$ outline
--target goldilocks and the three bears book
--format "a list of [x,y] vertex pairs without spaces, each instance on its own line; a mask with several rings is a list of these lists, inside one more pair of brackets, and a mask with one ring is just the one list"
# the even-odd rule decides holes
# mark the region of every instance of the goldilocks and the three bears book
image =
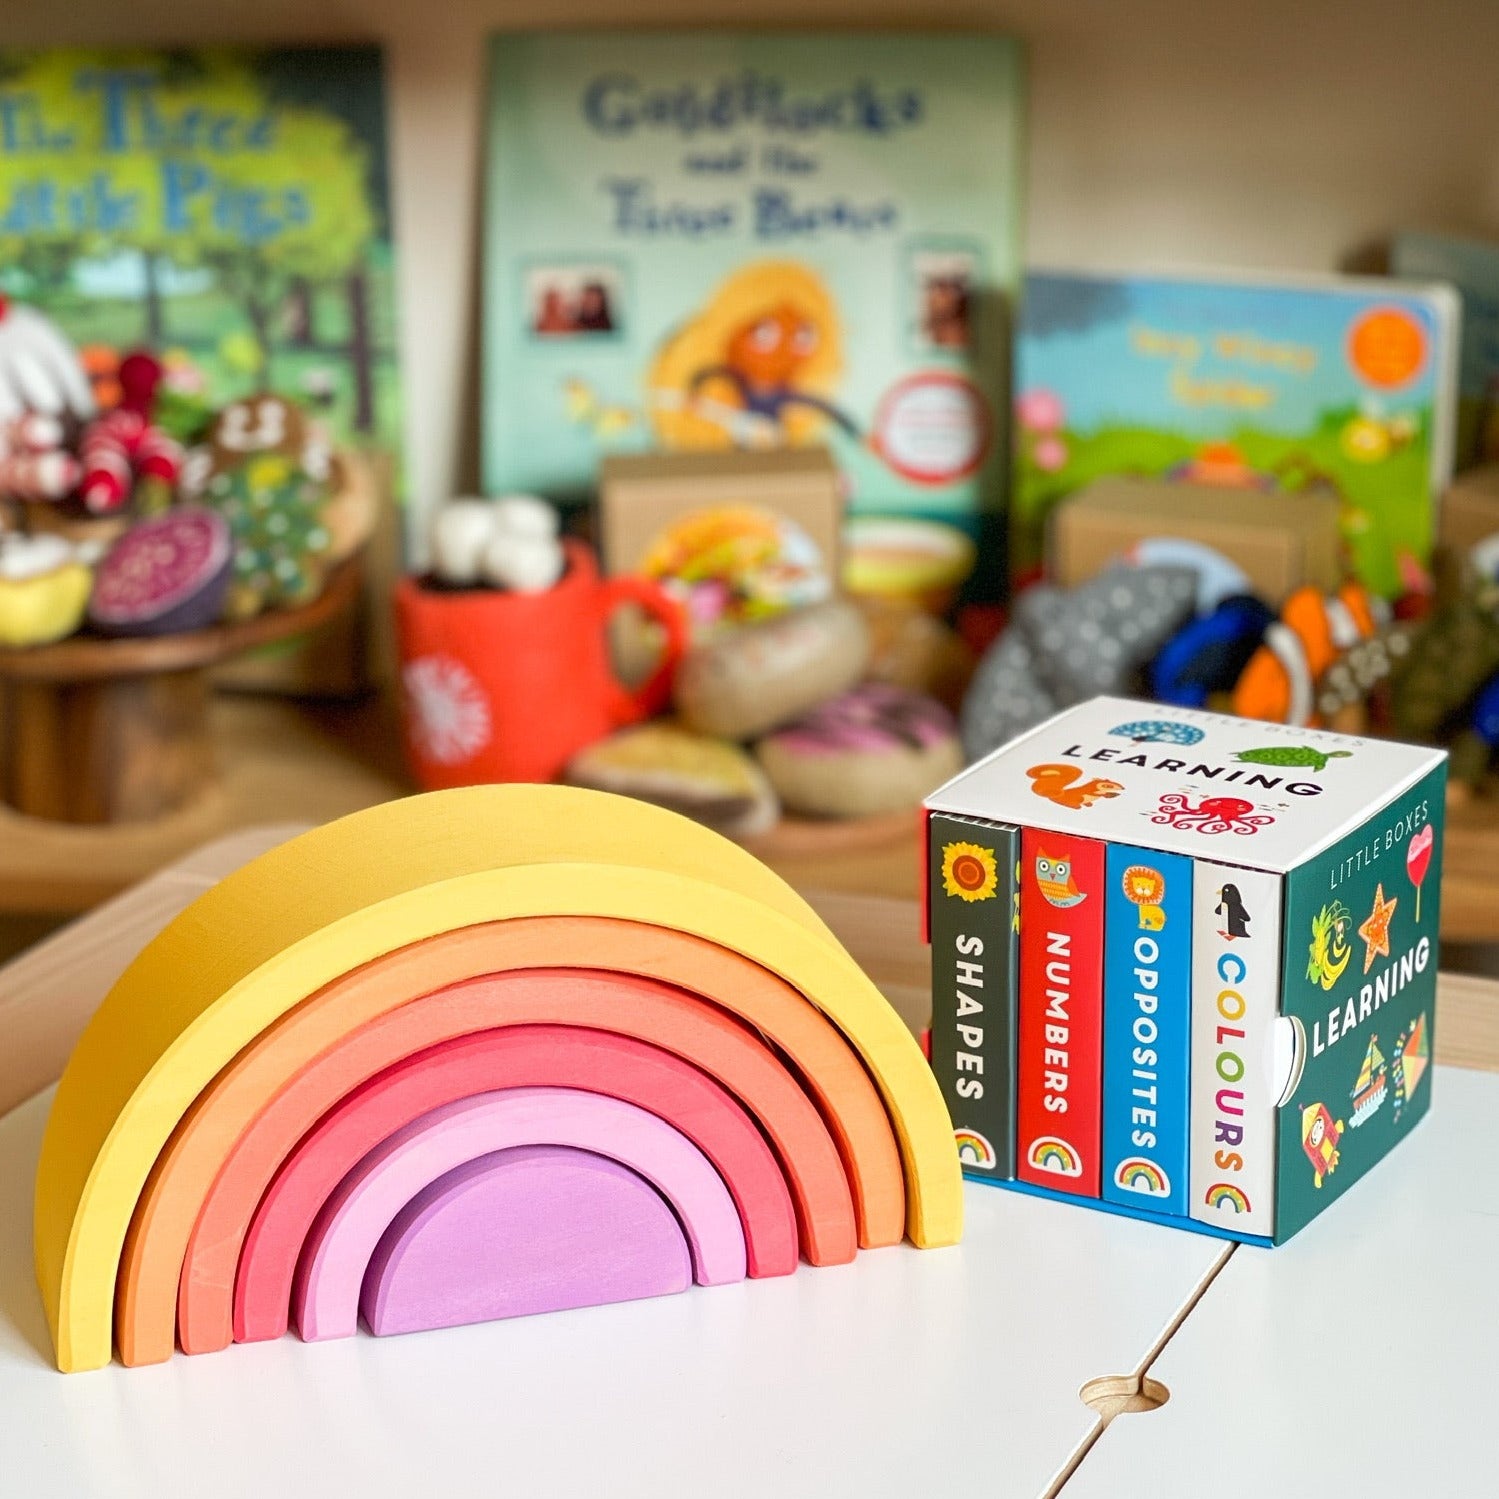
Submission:
[[950,1107],[965,1168],[973,1177],[1259,1243],[1281,1243],[1368,1172],[1423,1116],[1430,1102],[1446,758],[1440,750],[1100,697],[1063,713],[979,762],[928,798],[928,914],[933,953],[933,1062]]

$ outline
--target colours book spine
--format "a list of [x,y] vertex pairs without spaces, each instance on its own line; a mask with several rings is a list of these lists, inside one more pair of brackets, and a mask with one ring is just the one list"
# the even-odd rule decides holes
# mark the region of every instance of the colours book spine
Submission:
[[1098,1196],[1100,1183],[1100,1113],[1105,882],[1105,845],[1099,841],[1026,828],[1021,834],[1019,1024],[1018,1028],[1016,1175],[1028,1183],[1082,1196]]
[[1189,1086],[1191,1051],[1193,861],[1188,857],[1112,843],[1107,848],[1106,873],[1102,1112],[1102,1195],[1106,1200],[1177,1216],[1187,1215]]
[[973,1175],[1006,1180],[1014,1177],[1016,956],[1018,920],[1016,879],[1019,835],[1015,827],[935,812],[928,820],[928,875],[933,1007],[930,1058],[949,1110],[964,1171]]
[[1282,881],[1278,875],[1198,860],[1193,881],[1190,1211],[1193,1218],[1234,1232],[1267,1237],[1273,1235],[1276,1156],[1275,1032],[1280,1003]]

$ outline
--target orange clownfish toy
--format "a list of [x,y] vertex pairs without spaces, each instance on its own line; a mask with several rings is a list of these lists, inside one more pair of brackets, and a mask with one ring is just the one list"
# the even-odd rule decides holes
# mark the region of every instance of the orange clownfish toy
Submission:
[[1347,582],[1332,596],[1311,585],[1296,590],[1285,600],[1280,619],[1268,627],[1262,643],[1242,671],[1232,693],[1232,711],[1240,717],[1301,726],[1317,726],[1315,688],[1323,673],[1348,649],[1375,634],[1385,622],[1386,606],[1359,583]]

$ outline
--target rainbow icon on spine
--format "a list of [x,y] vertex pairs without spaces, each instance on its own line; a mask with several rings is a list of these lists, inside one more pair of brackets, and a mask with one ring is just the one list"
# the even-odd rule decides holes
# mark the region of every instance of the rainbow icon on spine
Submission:
[[847,1262],[863,1247],[953,1244],[962,1232],[961,1176],[950,1118],[913,1036],[808,905],[746,851],[677,815],[623,798],[573,788],[506,785],[441,792],[376,807],[291,840],[219,882],[163,930],[125,971],[79,1040],[53,1100],[37,1175],[35,1265],[59,1369],[146,1364],[298,1332],[305,1340],[398,1333],[661,1294]]
[[1148,1196],[1166,1196],[1171,1192],[1168,1175],[1155,1163],[1145,1158],[1125,1158],[1116,1168],[1114,1180],[1118,1187]]
[[1241,1189],[1228,1183],[1218,1183],[1208,1189],[1204,1199],[1207,1206],[1218,1209],[1228,1206],[1237,1214],[1248,1211],[1250,1207],[1249,1199]]
[[953,1132],[960,1160],[964,1165],[982,1169],[993,1169],[998,1159],[991,1143],[982,1133],[966,1128],[959,1128]]
[[1030,1145],[1027,1158],[1030,1164],[1038,1169],[1068,1177],[1079,1177],[1082,1173],[1082,1163],[1072,1146],[1057,1137],[1040,1136]]

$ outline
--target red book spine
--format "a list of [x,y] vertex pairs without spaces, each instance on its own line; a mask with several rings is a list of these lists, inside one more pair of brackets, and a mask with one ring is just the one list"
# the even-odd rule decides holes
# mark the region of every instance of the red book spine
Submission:
[[1099,841],[1025,828],[1021,839],[1016,1174],[1021,1180],[1053,1190],[1091,1197],[1100,1194],[1103,968],[1105,894],[1105,844]]

